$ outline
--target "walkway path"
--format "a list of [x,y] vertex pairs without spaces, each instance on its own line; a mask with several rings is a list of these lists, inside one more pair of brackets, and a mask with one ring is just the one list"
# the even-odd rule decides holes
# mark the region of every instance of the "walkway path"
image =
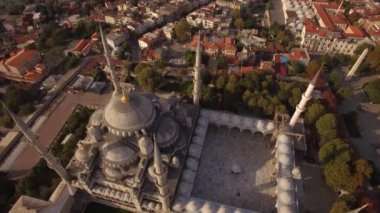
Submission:
[[[380,155],[377,154],[375,148],[376,147],[380,148],[380,104],[370,104],[368,99],[361,88],[367,83],[376,79],[380,78],[380,75],[373,75],[354,80],[351,82],[344,82],[344,85],[352,88],[354,94],[351,100],[343,102],[339,109],[341,113],[346,113],[350,111],[356,111],[358,114],[358,124],[362,137],[357,139],[352,139],[353,143],[364,158],[370,160],[374,162],[379,169],[380,167]],[[367,110],[367,112],[362,112],[357,109],[359,105],[364,106]]]

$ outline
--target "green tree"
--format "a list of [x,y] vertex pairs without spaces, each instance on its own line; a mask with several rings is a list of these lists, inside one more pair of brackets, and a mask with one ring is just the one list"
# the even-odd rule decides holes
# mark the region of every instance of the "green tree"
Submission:
[[333,140],[338,138],[338,134],[336,129],[332,129],[332,130],[325,131],[323,135],[320,135],[320,138],[319,145],[322,146],[327,143]]
[[219,90],[223,89],[226,83],[226,77],[223,75],[218,75],[215,81],[215,87]]
[[189,65],[193,65],[195,64],[195,60],[196,56],[195,57],[195,52],[190,50],[186,50],[184,54],[184,58],[185,62]]
[[352,95],[353,97],[353,93],[352,89],[351,89],[347,87],[340,87],[337,91],[337,93],[340,98],[340,99],[344,100],[348,100],[351,99]]
[[325,106],[319,103],[314,103],[307,107],[307,108],[305,116],[306,120],[309,124],[314,124],[320,116],[321,117],[324,113],[325,115],[326,111]]
[[366,84],[363,88],[363,89],[365,93],[372,102],[376,103],[380,103],[380,79],[373,81]]
[[231,16],[236,20],[236,19],[240,18],[240,10],[238,9],[234,9],[232,12]]
[[358,186],[362,186],[365,180],[371,179],[372,174],[374,170],[372,166],[365,160],[363,159],[359,159],[354,162],[355,167],[355,172],[354,176],[355,182]]
[[315,60],[311,60],[307,66],[307,72],[310,79],[313,78],[319,69],[321,65],[320,62],[319,62]]
[[149,67],[146,67],[137,73],[137,82],[142,89],[146,91],[154,91],[157,87],[160,81],[160,77],[158,73],[154,71],[152,67],[148,66]]
[[227,63],[223,54],[219,54],[216,59],[216,67],[219,69],[223,69],[227,68]]
[[243,19],[241,18],[239,18],[235,20],[234,24],[235,28],[239,29],[240,30],[244,28],[245,27],[245,23]]
[[300,102],[302,95],[301,89],[297,87],[292,89],[291,89],[290,93],[291,93],[290,97],[288,101],[289,105],[293,107],[294,109],[299,102]]
[[226,92],[227,92],[232,95],[233,93],[234,95],[237,91],[237,85],[238,81],[236,76],[234,75],[229,75],[227,84],[226,84],[225,88]]
[[327,131],[334,129],[336,129],[337,123],[335,115],[331,113],[326,113],[328,114],[325,114],[318,119],[316,123],[316,127],[318,131],[319,134],[322,135]]
[[296,61],[290,61],[289,64],[290,68],[289,66],[289,75],[297,75],[301,73],[304,73],[306,69],[304,65]]
[[337,200],[339,201],[335,201],[332,205],[330,209],[330,213],[345,213],[349,211],[350,209],[347,203],[343,200]]
[[328,186],[335,191],[338,192],[341,190],[345,190],[352,193],[356,190],[356,187],[353,181],[353,177],[351,173],[351,169],[348,163],[343,161],[333,161],[325,166],[324,172],[323,172]]
[[174,29],[176,37],[180,43],[184,42],[189,39],[190,39],[191,33],[191,27],[189,23],[187,22],[185,18],[181,18],[179,22],[175,25],[175,29]]
[[334,161],[347,162],[351,159],[351,152],[348,145],[344,143],[341,139],[336,139],[334,140],[329,142],[323,145],[320,149],[318,155],[319,161],[326,165]]

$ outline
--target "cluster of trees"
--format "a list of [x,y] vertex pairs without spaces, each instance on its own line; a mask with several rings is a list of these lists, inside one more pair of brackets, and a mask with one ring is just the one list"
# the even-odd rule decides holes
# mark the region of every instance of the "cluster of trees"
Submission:
[[[11,108],[13,112],[22,116],[25,116],[30,114],[35,110],[33,102],[39,99],[44,96],[44,91],[39,90],[35,91],[31,91],[25,88],[20,84],[10,84],[7,89],[6,93],[1,97],[2,101],[6,104],[10,110]],[[7,128],[11,128],[13,124],[12,120],[8,114],[2,111],[1,112],[0,121],[0,125]]]
[[[315,122],[315,126],[320,138],[320,149],[318,155],[319,161],[324,165],[324,171],[323,171],[326,183],[331,189],[338,193],[343,193],[344,195],[339,197],[337,201],[332,205],[331,212],[345,212],[355,205],[356,199],[355,194],[359,187],[363,186],[366,180],[370,179],[373,172],[373,168],[368,162],[363,159],[354,159],[352,156],[352,151],[349,145],[340,138],[337,130],[338,126],[337,120],[335,115],[331,113],[324,113],[320,118],[315,121],[314,116],[307,118],[310,123],[313,119]],[[306,115],[311,111],[319,112],[317,113],[319,114],[323,112],[323,107],[312,104],[314,110],[309,108]]]
[[272,41],[286,49],[289,52],[295,46],[297,42],[296,39],[292,33],[289,29],[287,29],[285,25],[281,25],[275,22],[268,28],[270,29],[261,29],[260,32],[260,36],[263,37],[268,38],[269,41]]
[[[202,96],[202,105],[209,108],[220,109],[220,108],[232,111],[242,110],[247,111],[257,116],[269,118],[273,118],[275,112],[286,113],[290,111],[293,111],[296,105],[300,100],[302,94],[300,85],[294,82],[276,82],[272,73],[252,73],[240,78],[237,77],[233,74],[227,75],[223,74],[219,74],[215,76],[211,76],[208,71],[203,71],[202,74],[203,85]],[[181,88],[181,92],[183,96],[192,99],[192,81],[182,83]]]
[[336,95],[337,94],[339,101],[348,100],[353,96],[353,92],[351,88],[342,86],[341,81],[341,79],[338,71],[334,70],[336,71],[332,71],[329,76],[330,78],[330,82],[329,80],[330,87],[333,91]]
[[191,25],[187,22],[185,18],[181,18],[179,22],[176,24],[174,29],[175,35],[176,40],[180,43],[182,43],[190,39],[191,38],[191,34],[192,30]]
[[[76,145],[79,140],[84,138],[86,134],[86,125],[93,111],[87,108],[83,107],[78,107],[75,111],[69,118],[65,125],[62,133],[60,137],[57,141],[52,147],[52,151],[54,155],[58,157],[61,162],[63,166],[67,165],[74,153],[77,147]],[[23,194],[43,199],[47,199],[51,194],[61,180],[55,172],[47,166],[46,160],[41,159],[37,165],[33,169],[31,173],[27,176],[18,181],[16,185],[16,190],[19,194]],[[61,143],[65,136],[70,133],[73,134],[69,141],[68,141],[63,145]]]
[[368,83],[363,87],[363,89],[369,99],[374,103],[380,103],[380,81],[379,79]]
[[134,70],[134,71],[136,75],[137,84],[145,91],[149,91],[151,92],[155,90],[159,85],[161,80],[161,76],[159,72],[157,71],[156,67],[150,64],[142,63],[138,63],[140,64],[137,64]]
[[264,11],[263,8],[265,7],[265,3],[261,2],[250,2],[246,7],[242,7],[239,11],[239,9],[235,9],[233,10],[231,15],[233,19],[233,23],[235,28],[240,30],[243,29],[248,29],[255,28],[261,26],[260,22],[263,17],[262,12]]
[[94,22],[79,22],[77,27],[73,29],[59,27],[56,22],[49,23],[40,36],[38,41],[36,43],[36,48],[40,51],[44,51],[59,45],[66,45],[74,39],[87,38],[91,36],[97,29],[97,24]]

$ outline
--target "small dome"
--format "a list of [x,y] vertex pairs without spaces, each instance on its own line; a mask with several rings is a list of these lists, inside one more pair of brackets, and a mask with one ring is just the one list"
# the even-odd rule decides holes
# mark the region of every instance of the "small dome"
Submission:
[[198,212],[201,207],[204,204],[197,199],[192,199],[192,200],[188,202],[185,208],[187,212]]
[[292,190],[294,187],[294,183],[292,179],[288,177],[283,177],[279,178],[277,182],[278,186],[281,190]]
[[102,121],[103,121],[103,115],[104,111],[103,109],[99,109],[97,110],[92,114],[90,118],[90,122],[89,122],[91,126],[100,126]]
[[292,176],[296,179],[301,179],[301,173],[300,168],[296,166],[296,168],[295,166],[292,170]]
[[139,149],[140,147],[140,152],[141,154],[146,156],[147,155],[151,154],[153,151],[153,144],[152,140],[148,137],[146,136],[142,136],[138,141]]
[[257,129],[261,131],[264,131],[265,129],[265,125],[263,121],[261,120],[259,120],[256,125]]
[[205,202],[205,203],[201,209],[201,213],[212,213],[216,212],[216,208],[214,204],[213,206],[213,204],[209,202]]
[[282,154],[281,153],[278,157],[279,162],[284,165],[291,165],[292,163],[292,159],[290,155]]
[[133,94],[129,94],[126,102],[121,101],[122,95],[113,96],[108,103],[105,108],[104,115],[105,120],[109,129],[113,132],[122,132],[120,133],[134,132],[134,131],[149,127],[153,122],[155,117],[155,110],[152,103],[150,99],[142,95]]
[[278,200],[279,200],[281,204],[288,205],[290,205],[294,203],[295,202],[295,198],[293,193],[289,191],[283,191],[278,194]]
[[103,159],[105,162],[114,166],[127,166],[134,162],[137,158],[136,152],[134,150],[120,142],[115,142],[113,143],[107,143],[103,144],[100,151]]
[[282,143],[290,143],[291,141],[290,142],[290,137],[284,134],[281,134],[277,136],[277,142]]
[[286,144],[282,143],[280,143],[277,148],[277,150],[279,153],[290,154],[292,153],[291,147]]
[[79,147],[78,147],[75,153],[75,159],[81,162],[87,161],[89,157],[89,155],[88,151],[83,148]]
[[174,143],[178,138],[179,136],[179,131],[180,133],[179,127],[177,123],[174,119],[167,117],[165,117],[160,120],[157,131],[157,139],[156,137],[157,145],[160,147],[167,147]]
[[271,131],[274,130],[275,126],[273,122],[268,122],[267,126],[266,124],[266,129],[267,131]]

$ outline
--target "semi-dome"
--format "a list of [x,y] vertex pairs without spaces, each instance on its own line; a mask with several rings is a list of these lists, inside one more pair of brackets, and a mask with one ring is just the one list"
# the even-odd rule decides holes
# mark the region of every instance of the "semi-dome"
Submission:
[[107,165],[113,166],[116,167],[123,166],[127,166],[134,162],[137,158],[137,155],[135,151],[129,147],[120,142],[116,142],[112,143],[106,143],[102,146],[100,151],[103,159]]
[[160,120],[156,135],[157,137],[157,145],[160,147],[165,147],[169,146],[175,142],[178,139],[179,135],[179,127],[177,123],[174,119],[168,117],[164,117]]
[[104,174],[107,175],[105,176],[113,180],[121,179],[123,175],[122,174],[119,169],[108,167],[107,166],[104,170]]
[[118,95],[112,97],[109,102],[105,108],[104,115],[105,120],[108,127],[113,134],[125,136],[134,132],[141,129],[149,127],[153,122],[155,117],[155,110],[153,105],[150,99],[142,95],[132,94],[128,94],[128,96]]

